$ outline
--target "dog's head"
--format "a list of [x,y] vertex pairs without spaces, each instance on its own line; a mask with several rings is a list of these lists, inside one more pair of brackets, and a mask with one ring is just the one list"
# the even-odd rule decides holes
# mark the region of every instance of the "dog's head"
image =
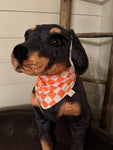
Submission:
[[[33,28],[26,31],[25,34],[25,42],[22,43],[16,46],[15,47],[11,55],[11,58],[14,69],[18,72],[22,72],[27,74],[30,75],[36,76],[43,75],[47,75],[59,73],[65,69],[70,66],[70,62],[69,58],[70,52],[71,54],[71,59],[74,65],[76,74],[79,75],[84,73],[88,66],[88,61],[86,53],[79,40],[76,36],[73,30],[68,31],[64,29],[58,25],[38,25]],[[71,53],[70,51],[70,46],[71,47]]]

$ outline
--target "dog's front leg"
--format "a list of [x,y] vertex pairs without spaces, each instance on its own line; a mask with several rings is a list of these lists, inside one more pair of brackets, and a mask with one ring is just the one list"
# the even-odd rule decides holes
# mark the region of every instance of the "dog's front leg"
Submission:
[[71,136],[72,139],[71,150],[83,150],[84,143],[85,137],[85,131],[81,128],[83,127],[77,127],[75,123],[72,123],[71,126],[71,134],[72,138]]
[[42,148],[42,150],[52,150],[52,143],[50,135],[50,122],[47,120],[37,120],[38,124],[39,132],[40,136],[40,140]]
[[52,144],[50,134],[50,122],[49,120],[44,113],[39,103],[38,102],[37,98],[36,97],[35,92],[33,89],[31,96],[31,102],[34,107],[36,118],[37,123],[39,131],[41,146],[42,146],[42,150],[52,150]]
[[35,107],[34,107],[36,118],[37,123],[39,131],[41,146],[42,146],[42,150],[52,150],[52,143],[50,133],[50,128],[51,130],[50,126],[50,122],[42,112],[40,109],[41,108]]
[[86,133],[89,125],[89,122],[90,118],[87,114],[84,118],[80,118],[82,119],[78,122],[76,122],[74,117],[73,115],[73,120],[70,125],[71,129],[72,141],[71,150],[83,150],[84,148],[83,149],[84,145]]

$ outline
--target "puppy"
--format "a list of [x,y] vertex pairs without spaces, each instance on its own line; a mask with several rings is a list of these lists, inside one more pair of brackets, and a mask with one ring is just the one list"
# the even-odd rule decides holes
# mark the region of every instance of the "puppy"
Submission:
[[[11,55],[12,65],[13,63],[14,70],[33,76],[38,76],[34,87],[31,96],[31,102],[34,108],[36,114],[36,118],[40,134],[41,145],[43,150],[52,150],[53,148],[52,139],[53,141],[53,124],[55,124],[60,120],[65,120],[69,125],[71,133],[71,150],[83,150],[85,137],[85,134],[87,130],[91,116],[90,106],[88,105],[86,95],[81,81],[79,76],[85,72],[88,67],[88,59],[84,49],[79,40],[75,34],[73,30],[66,30],[58,25],[51,24],[53,25],[38,25],[30,29],[25,32],[25,42],[22,43],[16,46],[15,47]],[[70,62],[70,58],[73,64],[72,66]]]

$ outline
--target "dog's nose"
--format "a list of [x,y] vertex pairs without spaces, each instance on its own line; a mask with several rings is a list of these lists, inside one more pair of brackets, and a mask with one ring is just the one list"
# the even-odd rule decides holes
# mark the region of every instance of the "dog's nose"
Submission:
[[25,60],[27,58],[28,50],[24,45],[20,44],[21,45],[18,45],[14,48],[13,53],[15,58],[20,61]]

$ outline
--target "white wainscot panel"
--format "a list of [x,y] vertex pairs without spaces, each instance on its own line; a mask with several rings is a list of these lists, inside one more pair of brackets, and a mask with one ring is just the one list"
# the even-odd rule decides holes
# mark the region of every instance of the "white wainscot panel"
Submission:
[[19,73],[13,70],[13,67],[11,63],[1,63],[0,66],[0,86],[11,85],[26,83],[31,83],[31,81],[34,85],[37,77],[30,76],[22,73]]
[[4,107],[19,105],[30,104],[30,96],[32,89],[33,84],[32,83],[26,84],[28,83],[20,85],[4,86],[0,86],[0,106],[1,108]]
[[81,42],[85,50],[89,57],[97,57],[98,56],[99,44],[99,39],[97,38],[79,38],[79,39]]
[[60,0],[55,1],[57,0],[8,0],[10,1],[6,0],[1,0],[0,5],[0,9],[3,10],[8,10],[23,11],[29,11],[44,12],[51,12],[58,13],[60,10]]
[[[59,13],[60,11],[60,0],[45,0],[47,1],[43,0],[23,0],[25,1],[21,0],[11,0],[9,1],[5,0],[0,2],[0,10],[19,11],[25,11],[38,12]],[[92,4],[92,3],[85,2],[81,0],[73,0],[72,3],[72,14],[76,14],[97,15],[101,15],[101,6]]]
[[81,0],[73,0],[72,3],[72,14],[77,14],[92,15],[92,16],[95,15],[100,16],[101,14],[101,6],[97,5],[95,5],[92,3],[85,2]]
[[88,100],[88,104],[89,103],[93,113],[93,120],[100,120],[101,117],[102,107],[104,96],[105,90],[105,86],[100,84],[91,83],[87,82],[83,82],[84,84],[84,85],[86,92]]
[[20,12],[22,13],[18,12],[0,12],[0,21],[1,19],[0,28],[0,37],[23,37],[25,30],[26,30],[33,27],[38,24],[58,24],[59,22],[59,15],[57,14],[38,13],[28,13]]
[[[40,12],[48,12],[59,13],[60,11],[60,0],[45,0],[47,1],[43,0],[23,0],[25,1],[21,0],[11,0],[9,1],[5,0],[1,2],[0,3],[0,10],[19,11],[23,11]],[[81,0],[73,0],[72,3],[72,14],[77,14],[96,15],[101,15],[101,6],[92,4],[92,3],[85,2]],[[89,13],[90,11],[90,14]]]
[[109,67],[109,63],[111,48],[111,43],[112,43],[111,39],[107,38],[108,39],[101,40],[98,54],[98,60],[97,58],[98,62],[97,73],[97,78],[100,78],[104,80],[107,80],[108,69]]
[[87,38],[81,39],[80,37],[80,40],[87,54],[89,61],[89,66],[87,70],[83,75],[84,76],[89,78],[96,79],[97,71],[98,62],[98,58],[99,46],[98,48],[99,44],[99,40],[97,39],[85,39]]
[[97,58],[95,57],[88,57],[89,61],[89,65],[87,70],[86,71],[82,76],[93,79],[100,79],[98,78],[97,77],[97,67],[98,63],[97,62]]
[[84,16],[80,15],[72,15],[71,18],[71,28],[75,30],[76,33],[82,33],[89,32],[87,33],[92,32],[99,32],[100,26],[100,22],[101,18],[100,17],[90,16],[86,16],[82,15]]

